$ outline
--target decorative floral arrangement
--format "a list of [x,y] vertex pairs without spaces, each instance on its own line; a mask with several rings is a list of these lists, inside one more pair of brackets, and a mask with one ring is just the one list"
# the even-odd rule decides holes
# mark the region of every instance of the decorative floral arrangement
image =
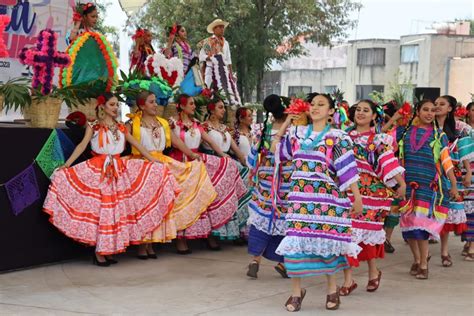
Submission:
[[458,106],[454,113],[455,117],[464,118],[468,113],[467,109],[465,108],[467,107],[465,107],[461,105],[462,106]]
[[6,45],[3,39],[3,35],[6,27],[10,21],[11,19],[9,16],[5,15],[0,15],[0,58],[4,58],[9,57],[9,56]]
[[290,105],[284,112],[288,114],[300,114],[309,111],[310,105],[309,103],[301,99],[298,98],[294,100]]
[[136,40],[141,38],[145,36],[145,30],[141,28],[138,28],[135,33],[132,37],[133,40]]
[[50,94],[53,88],[54,67],[68,67],[71,63],[71,59],[69,55],[65,53],[56,51],[57,41],[57,34],[50,29],[45,29],[40,32],[37,41],[36,47],[22,49],[19,55],[20,62],[25,65],[29,65],[33,67],[32,89],[41,88],[41,92],[44,96]]
[[402,116],[399,120],[399,125],[407,125],[412,113],[412,107],[410,103],[408,102],[404,102],[402,106],[398,109],[397,113],[398,113]]
[[60,72],[60,87],[72,85],[73,83],[73,72],[76,65],[76,60],[78,53],[88,40],[95,40],[106,63],[107,71],[106,86],[105,91],[110,92],[115,87],[118,81],[117,70],[118,66],[118,62],[111,46],[104,35],[94,32],[84,32],[68,47],[67,52],[71,58],[71,64],[62,68]]
[[159,77],[168,82],[169,86],[173,87],[179,85],[183,79],[184,75],[183,64],[180,58],[174,57],[167,59],[162,53],[158,52],[148,57],[145,62],[146,67],[148,76],[152,77],[154,76]]
[[76,111],[71,113],[66,117],[65,124],[70,128],[80,128],[84,126],[87,122],[87,118],[85,114],[79,111]]
[[[160,78],[156,77],[152,77],[148,79],[135,79],[127,81],[122,84],[125,89],[135,89],[146,90],[151,92],[155,94],[158,104],[164,106],[168,104],[168,100],[172,97],[173,91],[166,81]],[[135,103],[135,97],[129,94],[127,97],[127,103]]]

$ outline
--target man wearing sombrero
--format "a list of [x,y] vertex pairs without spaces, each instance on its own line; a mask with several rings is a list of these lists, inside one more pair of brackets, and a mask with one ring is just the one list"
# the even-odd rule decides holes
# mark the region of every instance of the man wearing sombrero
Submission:
[[207,26],[207,32],[213,35],[201,41],[198,45],[200,49],[199,58],[201,65],[201,71],[207,87],[223,92],[226,97],[226,103],[233,105],[240,105],[240,99],[232,72],[232,62],[229,44],[224,37],[224,32],[229,23],[220,19],[216,19]]

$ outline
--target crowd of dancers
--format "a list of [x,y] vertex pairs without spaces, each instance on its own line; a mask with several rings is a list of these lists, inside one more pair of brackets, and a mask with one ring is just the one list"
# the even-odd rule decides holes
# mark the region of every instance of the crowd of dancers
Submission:
[[[376,292],[383,275],[376,262],[395,250],[389,241],[397,224],[413,255],[413,265],[406,270],[418,280],[429,279],[429,240],[440,240],[442,265],[449,268],[453,264],[448,247],[448,237],[451,232],[466,242],[462,252],[466,261],[474,261],[474,186],[472,182],[474,163],[474,102],[461,111],[455,98],[446,94],[434,100],[421,100],[412,107],[395,103],[377,104],[370,100],[361,100],[350,107],[344,102],[324,93],[310,93],[303,99],[290,99],[276,95],[268,95],[263,102],[264,122],[256,125],[254,111],[240,106],[235,114],[235,125],[232,129],[223,123],[229,100],[215,94],[207,106],[207,119],[201,122],[195,118],[196,108],[195,97],[182,93],[175,96],[177,114],[167,119],[162,118],[154,92],[143,88],[134,101],[135,110],[124,124],[119,121],[119,98],[109,91],[97,97],[96,119],[85,126],[84,138],[63,166],[54,172],[43,210],[50,215],[50,222],[67,236],[81,243],[95,247],[94,264],[105,268],[118,262],[112,255],[126,251],[128,245],[138,245],[138,259],[156,258],[152,244],[175,241],[178,254],[192,254],[186,242],[191,239],[204,239],[211,250],[220,250],[219,240],[239,240],[247,242],[250,258],[247,277],[257,279],[262,257],[275,262],[275,269],[281,276],[292,280],[292,292],[284,307],[291,312],[300,310],[306,291],[301,285],[301,278],[323,275],[327,278],[326,310],[334,310],[340,307],[340,296],[349,296],[358,286],[351,273],[364,260],[368,265],[367,292]],[[203,43],[201,63],[209,63],[209,54],[220,55],[222,60],[231,59],[227,43],[221,40],[226,23],[217,19],[207,29],[215,34]],[[175,25],[165,51],[166,55],[178,54],[183,62],[191,63],[195,56],[184,57],[192,51],[188,43],[176,39],[187,31]],[[86,149],[89,143],[93,153],[92,159],[73,165],[75,161]],[[133,67],[141,68],[145,62],[137,48],[132,54]],[[335,275],[344,272],[344,282],[338,287]],[[132,148],[132,155],[122,156],[128,142]],[[70,36],[80,36],[80,22]],[[84,21],[94,12],[85,10]],[[231,62],[226,63],[231,74]]]

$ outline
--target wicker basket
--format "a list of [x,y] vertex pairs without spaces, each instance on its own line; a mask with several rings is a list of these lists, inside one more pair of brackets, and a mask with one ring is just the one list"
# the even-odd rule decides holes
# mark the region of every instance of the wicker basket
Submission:
[[82,105],[73,106],[73,107],[69,109],[69,113],[76,112],[74,111],[79,111],[86,115],[87,120],[92,121],[96,120],[96,112],[97,100],[95,99],[90,99],[90,101],[85,103]]
[[46,98],[41,100],[33,99],[30,106],[26,106],[23,110],[23,115],[25,119],[30,121],[30,123],[26,125],[37,128],[48,128],[52,129],[56,128],[59,117],[62,101],[61,99],[53,98]]
[[293,125],[299,126],[302,125],[308,125],[308,118],[306,114],[307,113],[300,113],[299,116],[299,118],[292,121]]

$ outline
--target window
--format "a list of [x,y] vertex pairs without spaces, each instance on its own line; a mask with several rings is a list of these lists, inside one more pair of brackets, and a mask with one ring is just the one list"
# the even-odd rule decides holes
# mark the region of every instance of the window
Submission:
[[418,63],[419,59],[419,45],[405,45],[401,46],[401,63]]
[[337,86],[333,85],[329,85],[331,86],[324,86],[324,92],[327,94],[331,94],[335,91],[337,90]]
[[369,94],[375,91],[382,92],[383,94],[384,90],[384,86],[376,85],[357,85],[356,88],[356,99],[359,100],[363,99],[367,99],[369,98]]
[[366,48],[362,49],[358,49],[357,52],[357,65],[359,66],[363,65],[374,66],[381,66],[385,65],[385,48]]
[[293,96],[300,97],[303,95],[305,95],[312,92],[312,87],[310,86],[289,86],[288,89],[288,95],[289,97]]

